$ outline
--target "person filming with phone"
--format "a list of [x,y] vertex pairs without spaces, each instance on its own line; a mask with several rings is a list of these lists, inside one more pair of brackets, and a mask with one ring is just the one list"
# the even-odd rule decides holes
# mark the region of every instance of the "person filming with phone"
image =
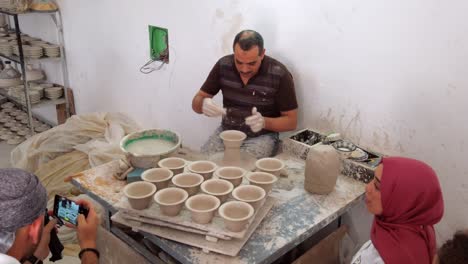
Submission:
[[[49,244],[51,233],[54,229],[57,223],[57,219],[50,219],[49,223],[44,225],[47,201],[47,195],[46,190],[35,175],[19,169],[9,168],[0,170],[0,260],[10,259],[17,263],[40,264],[49,254]],[[97,228],[99,224],[99,219],[91,203],[83,200],[76,202],[88,211],[87,218],[82,214],[78,214],[76,230],[81,250],[79,255],[83,264],[99,263],[99,253],[96,248]]]

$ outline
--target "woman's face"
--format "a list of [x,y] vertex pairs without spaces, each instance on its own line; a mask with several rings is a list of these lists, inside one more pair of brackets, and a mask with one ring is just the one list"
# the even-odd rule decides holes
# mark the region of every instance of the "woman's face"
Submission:
[[382,214],[383,210],[382,205],[380,188],[380,184],[382,177],[383,168],[383,164],[380,164],[376,169],[374,175],[374,179],[366,185],[366,205],[369,212],[375,215],[379,215]]

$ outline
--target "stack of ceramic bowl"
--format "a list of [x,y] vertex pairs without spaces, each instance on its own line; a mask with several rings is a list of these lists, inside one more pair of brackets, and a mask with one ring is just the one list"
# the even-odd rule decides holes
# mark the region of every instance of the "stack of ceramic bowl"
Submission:
[[[20,103],[25,104],[26,102],[25,97],[24,88],[25,87],[21,86],[10,87],[8,94],[12,97],[16,98]],[[35,90],[30,90],[29,93],[30,103],[33,104],[39,103],[41,98],[39,91]]]
[[42,45],[43,48],[45,52],[45,55],[49,57],[59,57],[60,55],[60,46],[56,45]]
[[23,45],[23,50],[25,58],[26,57],[37,59],[43,56],[44,55],[42,47],[27,45]]
[[8,0],[0,0],[0,8],[5,9],[14,9],[15,7],[14,1]]
[[59,98],[63,95],[63,88],[61,87],[51,87],[47,88],[44,88],[44,94],[46,98],[53,100],[55,100]]
[[40,98],[43,98],[44,96],[44,87],[39,84],[30,83],[29,89],[32,91],[36,91],[39,92],[40,96]]
[[[31,104],[35,104],[39,103],[41,99],[38,91],[29,91],[29,95],[30,101]],[[22,94],[18,99],[21,104],[25,105],[26,103],[25,97],[26,98],[24,94]]]
[[8,41],[9,40],[4,39],[0,39],[0,53],[7,56],[11,56],[13,52],[13,49],[11,45]]

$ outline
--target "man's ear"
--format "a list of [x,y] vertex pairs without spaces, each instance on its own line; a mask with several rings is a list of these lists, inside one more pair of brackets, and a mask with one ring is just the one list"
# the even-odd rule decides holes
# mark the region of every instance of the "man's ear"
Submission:
[[265,54],[266,49],[263,49],[263,50],[260,55],[260,56],[262,60]]
[[29,227],[28,233],[29,237],[33,243],[34,244],[38,244],[41,238],[41,235],[43,227],[43,223],[44,219],[43,215],[41,215],[35,220],[34,221]]

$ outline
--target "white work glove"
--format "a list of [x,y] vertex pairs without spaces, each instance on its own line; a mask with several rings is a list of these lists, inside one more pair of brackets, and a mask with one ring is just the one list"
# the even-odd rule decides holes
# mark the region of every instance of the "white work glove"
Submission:
[[261,113],[257,112],[257,111],[256,107],[253,107],[252,111],[252,115],[248,117],[245,119],[245,123],[249,126],[254,133],[258,132],[264,128],[265,124],[265,120]]
[[215,117],[223,115],[226,115],[226,109],[223,108],[214,103],[212,99],[210,98],[204,98],[202,104],[202,113],[209,117]]

